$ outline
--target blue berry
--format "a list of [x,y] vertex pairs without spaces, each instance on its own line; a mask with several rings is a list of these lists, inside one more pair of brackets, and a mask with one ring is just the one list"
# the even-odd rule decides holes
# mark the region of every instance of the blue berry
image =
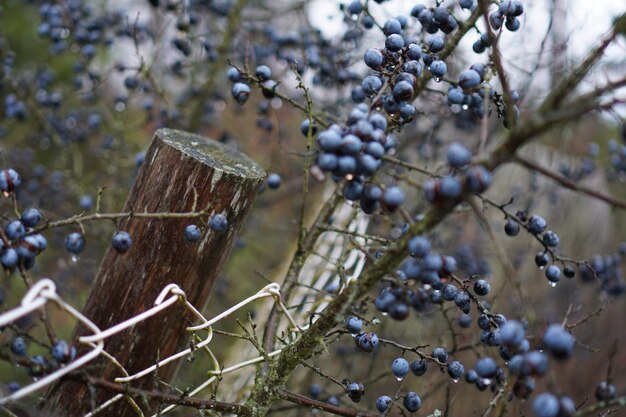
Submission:
[[558,359],[567,359],[572,355],[575,345],[575,338],[558,324],[551,324],[544,334],[542,339],[542,343],[553,356]]
[[374,304],[378,311],[383,312],[383,313],[388,312],[393,303],[396,301],[395,297],[391,291],[387,290],[383,290],[377,297],[374,302]]
[[232,95],[238,103],[243,105],[248,99],[251,92],[250,87],[246,84],[240,82],[236,82],[233,86],[231,90]]
[[212,216],[209,222],[209,227],[213,230],[219,234],[225,234],[228,229],[228,221],[225,215],[221,214],[216,214]]
[[13,354],[17,356],[25,356],[26,354],[26,349],[27,347],[26,342],[23,338],[18,336],[13,339],[10,344],[10,348]]
[[415,376],[421,376],[425,374],[427,370],[427,365],[425,361],[423,360],[416,360],[411,363],[410,368],[412,372]]
[[538,267],[543,267],[547,265],[549,261],[549,258],[546,252],[540,252],[535,255],[535,262]]
[[18,254],[16,250],[12,248],[5,248],[0,257],[0,262],[4,268],[9,269],[14,268],[17,264],[19,260]]
[[314,399],[316,399],[320,396],[322,392],[322,388],[319,384],[315,383],[314,383],[310,385],[309,384],[308,392],[310,396]]
[[471,300],[468,294],[464,291],[458,291],[454,299],[455,305],[464,312],[463,313],[467,314],[470,312]]
[[18,240],[25,236],[26,232],[24,225],[21,221],[15,220],[8,223],[5,228],[5,233],[7,237],[11,240]]
[[472,69],[464,71],[460,74],[459,79],[459,86],[465,90],[475,88],[479,86],[482,80],[480,74]]
[[557,397],[549,393],[541,393],[534,399],[533,403],[532,408],[534,412],[537,417],[557,417],[559,414],[560,405]]
[[363,384],[359,382],[350,382],[346,387],[347,393],[349,397],[354,403],[359,403],[362,398],[363,394],[365,393]]
[[79,206],[84,210],[90,210],[93,206],[94,202],[92,197],[89,195],[84,195],[80,197],[79,202]]
[[425,270],[438,271],[443,267],[443,259],[439,254],[431,252],[424,257],[422,266]]
[[362,329],[362,320],[357,317],[353,316],[349,316],[347,320],[346,321],[346,327],[349,332],[354,335],[360,333]]
[[280,175],[276,173],[271,173],[267,178],[267,183],[269,188],[272,189],[277,189],[281,186],[282,179]]
[[42,217],[41,213],[38,209],[34,208],[29,208],[22,213],[20,220],[25,227],[32,228],[36,227],[40,221]]
[[463,315],[459,316],[458,321],[459,326],[463,328],[470,328],[472,324],[472,319],[470,315],[468,314],[461,314]]
[[379,49],[375,48],[370,48],[372,49],[367,50],[364,56],[364,61],[367,66],[374,70],[378,70],[382,65],[384,60],[383,55]]
[[403,80],[404,81],[397,82],[393,88],[392,91],[393,98],[398,102],[408,100],[412,97],[414,92],[413,87],[411,83]]
[[482,165],[481,165],[471,167],[468,171],[467,178],[467,182],[469,189],[473,192],[480,193],[486,191],[489,187],[491,185],[492,179],[491,173]]
[[76,347],[70,346],[67,342],[63,340],[59,340],[52,346],[51,351],[52,357],[60,363],[66,363],[74,359],[76,355]]
[[496,31],[500,29],[504,23],[504,18],[500,12],[496,11],[489,15],[489,22],[493,30],[497,30]]
[[316,135],[318,127],[314,122],[311,129],[310,128],[311,124],[311,122],[309,119],[305,119],[301,122],[300,126],[300,130],[302,134],[306,137],[308,137],[309,131],[310,130],[311,130],[312,135]]
[[372,332],[366,332],[360,334],[356,336],[355,341],[358,347],[362,350],[366,352],[372,352],[378,346],[379,342],[378,336]]
[[459,168],[465,166],[469,164],[471,160],[471,152],[463,145],[456,142],[452,142],[448,148],[446,154],[448,163],[451,167],[455,168]]
[[447,66],[444,61],[436,59],[429,66],[429,70],[435,79],[439,79],[443,77],[447,72]]
[[503,344],[508,347],[512,348],[516,348],[521,345],[524,341],[525,335],[525,331],[523,325],[519,321],[513,320],[508,320],[500,329],[500,336]]
[[410,412],[416,412],[421,406],[421,399],[417,393],[413,392],[408,392],[406,396],[404,397],[403,404],[406,409]]
[[609,401],[616,398],[616,389],[614,385],[609,383],[606,381],[602,381],[596,386],[595,396],[598,401]]
[[398,34],[391,34],[386,38],[385,43],[385,48],[390,51],[393,52],[397,52],[401,50],[404,46],[404,39]]
[[227,70],[227,76],[230,81],[234,83],[237,82],[241,81],[242,77],[241,73],[240,72],[237,68],[231,67]]
[[379,412],[383,413],[387,411],[391,406],[393,402],[391,398],[385,395],[379,397],[376,401],[376,407]]
[[555,232],[551,231],[546,231],[542,237],[542,240],[545,245],[549,247],[556,247],[558,246],[560,242],[560,238],[559,237]]
[[391,186],[385,190],[382,197],[381,202],[384,208],[391,212],[395,211],[397,208],[401,206],[404,201],[405,197],[405,193],[400,187],[396,186]]
[[407,53],[406,52],[407,56],[410,60],[418,61],[422,56],[422,50],[420,46],[414,43],[412,43],[408,46]]
[[429,52],[434,53],[440,52],[440,51],[444,49],[445,43],[443,38],[439,36],[433,36],[428,39],[427,44],[429,48]]
[[10,196],[21,183],[21,179],[19,175],[14,169],[10,169],[0,171],[0,188],[6,197]]
[[201,237],[201,231],[199,227],[193,224],[187,225],[184,231],[184,238],[189,242],[194,242],[198,241]]
[[490,357],[486,357],[478,360],[474,368],[478,375],[483,378],[492,378],[495,376],[497,369],[497,365],[494,359]]
[[405,320],[409,315],[409,308],[406,303],[395,300],[395,302],[391,304],[388,311],[389,317],[395,320],[400,320],[398,321]]
[[455,104],[459,105],[462,104],[465,98],[465,95],[463,91],[460,87],[451,87],[448,91],[447,96],[448,104],[451,105]]
[[505,22],[505,26],[509,31],[514,32],[520,29],[521,24],[520,20],[514,17],[512,18],[507,18]]
[[129,233],[124,231],[119,231],[114,234],[112,241],[112,246],[118,253],[122,254],[127,252],[130,248],[132,244],[132,239]]
[[347,10],[350,14],[355,15],[357,15],[363,11],[363,6],[360,1],[361,0],[354,0],[347,6]]
[[409,371],[409,364],[407,360],[403,358],[397,358],[393,361],[392,365],[391,370],[392,368],[392,372],[396,377],[396,378],[400,380],[404,378]]
[[80,254],[84,250],[86,243],[84,236],[80,233],[74,232],[68,235],[65,240],[65,247],[67,251],[75,255]]
[[262,81],[266,81],[270,79],[271,77],[271,70],[268,66],[264,65],[261,65],[255,68],[255,75]]
[[378,77],[374,75],[368,75],[362,80],[361,86],[365,93],[373,97],[381,89],[383,84],[382,80]]
[[325,401],[329,404],[336,406],[340,406],[340,402],[338,398],[334,396],[331,396]]
[[513,237],[518,235],[520,231],[520,226],[518,222],[512,219],[508,219],[505,225],[504,229],[506,234]]
[[486,280],[480,279],[474,283],[474,291],[477,295],[482,296],[486,296],[490,291],[490,285]]
[[408,240],[407,244],[408,250],[410,255],[421,258],[425,257],[430,251],[431,247],[430,243],[426,237],[420,236],[415,236]]
[[439,185],[439,192],[442,197],[451,199],[456,198],[460,196],[462,192],[462,186],[461,182],[457,177],[453,176],[445,176],[440,180]]
[[332,130],[325,130],[320,133],[317,138],[317,141],[319,145],[324,151],[331,152],[337,151],[341,145],[342,141],[342,137],[336,132]]
[[456,287],[454,285],[450,284],[446,284],[443,288],[441,292],[442,292],[442,296],[445,301],[453,301],[458,291]]
[[476,371],[472,369],[465,374],[465,378],[466,382],[470,383],[470,384],[474,383],[478,381],[479,377]]
[[541,217],[537,215],[534,215],[529,218],[528,223],[528,227],[530,232],[534,234],[539,234],[543,232],[546,228],[547,226],[547,222]]
[[453,361],[448,364],[447,371],[449,375],[452,379],[456,381],[459,380],[464,373],[464,366],[458,361]]
[[139,86],[140,82],[138,78],[135,76],[129,76],[124,79],[124,85],[127,89],[131,90],[135,89]]
[[320,153],[317,158],[317,165],[324,171],[332,171],[336,169],[338,162],[337,156],[331,153]]
[[389,19],[384,23],[383,28],[383,33],[387,36],[391,35],[392,34],[400,34],[402,30],[402,26],[400,22],[396,19]]
[[559,268],[555,265],[551,265],[546,268],[545,273],[546,276],[551,283],[555,283],[559,281],[560,279],[561,272]]
[[446,350],[440,347],[436,347],[433,351],[431,356],[441,363],[446,363],[448,359],[448,354]]

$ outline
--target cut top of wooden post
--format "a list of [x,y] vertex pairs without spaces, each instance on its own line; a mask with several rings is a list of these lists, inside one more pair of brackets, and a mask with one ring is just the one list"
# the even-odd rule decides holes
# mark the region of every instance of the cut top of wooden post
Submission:
[[[265,176],[264,170],[242,153],[225,145],[194,134],[170,129],[160,129],[155,133],[123,210],[135,213],[171,213],[206,212],[201,218],[145,218],[132,216],[117,223],[117,229],[129,232],[133,242],[129,250],[121,254],[110,248],[102,260],[83,313],[101,329],[107,329],[152,307],[157,296],[165,286],[174,282],[186,293],[188,301],[199,309],[205,306],[213,286],[231,252],[237,236]],[[129,329],[106,340],[104,349],[119,361],[130,374],[135,373],[155,364],[159,359],[172,355],[186,346],[189,334],[184,329],[196,319],[178,305],[138,324]],[[91,404],[100,404],[112,397],[111,393],[95,389],[91,392],[85,384],[67,381],[56,386],[49,394],[42,415],[69,416],[83,415],[91,409]],[[93,376],[110,380],[123,375],[107,361],[100,361],[99,365],[91,367]],[[224,214],[229,222],[226,234],[208,228],[208,220],[215,214]],[[187,242],[184,238],[185,227],[193,223],[202,228],[202,238],[196,242]],[[106,415],[131,416],[136,415],[125,400],[108,410]],[[158,379],[168,381],[176,374],[177,365],[171,364],[158,369]],[[150,390],[154,385],[154,376],[146,376],[132,385]],[[77,327],[74,338],[90,332]]]
[[165,143],[178,150],[182,153],[198,160],[206,165],[229,174],[240,176],[245,178],[261,180],[266,176],[265,172],[259,165],[244,154],[233,148],[216,141],[208,139],[202,136],[183,131],[167,128],[163,128],[156,131],[155,136]]

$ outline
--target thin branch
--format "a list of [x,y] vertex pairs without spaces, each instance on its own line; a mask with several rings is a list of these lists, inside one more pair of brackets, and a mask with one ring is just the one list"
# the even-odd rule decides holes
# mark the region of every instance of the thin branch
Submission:
[[524,305],[524,298],[521,284],[514,267],[501,245],[498,243],[497,238],[487,218],[477,205],[475,199],[471,198],[468,201],[479,222],[485,231],[486,231],[499,260],[506,274],[512,282],[518,294],[519,299],[522,305]]
[[574,417],[583,417],[595,414],[604,409],[616,406],[619,407],[626,407],[626,396],[621,396],[609,401],[603,401],[585,408],[577,411],[574,415]]
[[88,384],[102,388],[113,393],[130,394],[147,397],[168,404],[173,404],[190,407],[198,409],[213,410],[220,412],[235,414],[239,416],[248,416],[252,415],[252,411],[249,407],[239,404],[223,402],[212,400],[204,400],[162,393],[163,392],[145,390],[126,386],[90,376],[87,376],[83,378]]
[[543,167],[527,158],[518,154],[513,159],[513,161],[528,169],[539,173],[557,182],[565,188],[569,189],[574,191],[597,199],[615,207],[626,209],[626,201],[604,194],[592,188],[576,183],[564,176],[558,173]]
[[314,400],[302,395],[294,393],[284,389],[279,391],[279,396],[283,399],[290,402],[310,408],[318,409],[336,415],[348,417],[379,417],[379,414],[374,414],[366,412],[333,405],[325,402]]

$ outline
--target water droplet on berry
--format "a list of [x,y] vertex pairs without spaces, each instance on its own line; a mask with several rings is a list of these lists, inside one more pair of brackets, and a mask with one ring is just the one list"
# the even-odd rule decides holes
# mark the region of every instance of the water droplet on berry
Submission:
[[77,263],[79,259],[79,256],[75,254],[72,254],[71,257],[71,262],[73,263]]
[[555,286],[556,288],[557,283],[555,282],[549,281],[549,285],[554,288]]
[[396,376],[397,381],[402,381],[404,378],[405,377]]
[[458,383],[459,382],[459,378],[452,378],[452,380],[454,383]]

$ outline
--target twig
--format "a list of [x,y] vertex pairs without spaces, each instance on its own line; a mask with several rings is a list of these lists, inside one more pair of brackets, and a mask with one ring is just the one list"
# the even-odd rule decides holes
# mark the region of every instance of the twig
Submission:
[[305,396],[291,392],[282,388],[279,392],[280,398],[290,402],[304,406],[321,410],[336,415],[350,417],[379,417],[379,414],[374,414],[358,410],[351,409],[343,407],[335,406],[325,402],[314,400]]
[[252,415],[252,411],[249,407],[239,404],[223,402],[212,400],[203,400],[176,395],[166,394],[161,392],[145,390],[126,386],[90,376],[86,376],[82,379],[89,384],[94,386],[99,387],[111,392],[125,394],[132,394],[147,397],[168,404],[175,404],[199,409],[214,410],[220,412],[236,414],[240,416],[248,416]]
[[610,196],[604,194],[592,188],[576,183],[564,176],[541,166],[521,155],[516,155],[512,160],[528,169],[539,173],[557,182],[565,188],[569,189],[574,191],[597,199],[615,207],[626,209],[626,201]]

